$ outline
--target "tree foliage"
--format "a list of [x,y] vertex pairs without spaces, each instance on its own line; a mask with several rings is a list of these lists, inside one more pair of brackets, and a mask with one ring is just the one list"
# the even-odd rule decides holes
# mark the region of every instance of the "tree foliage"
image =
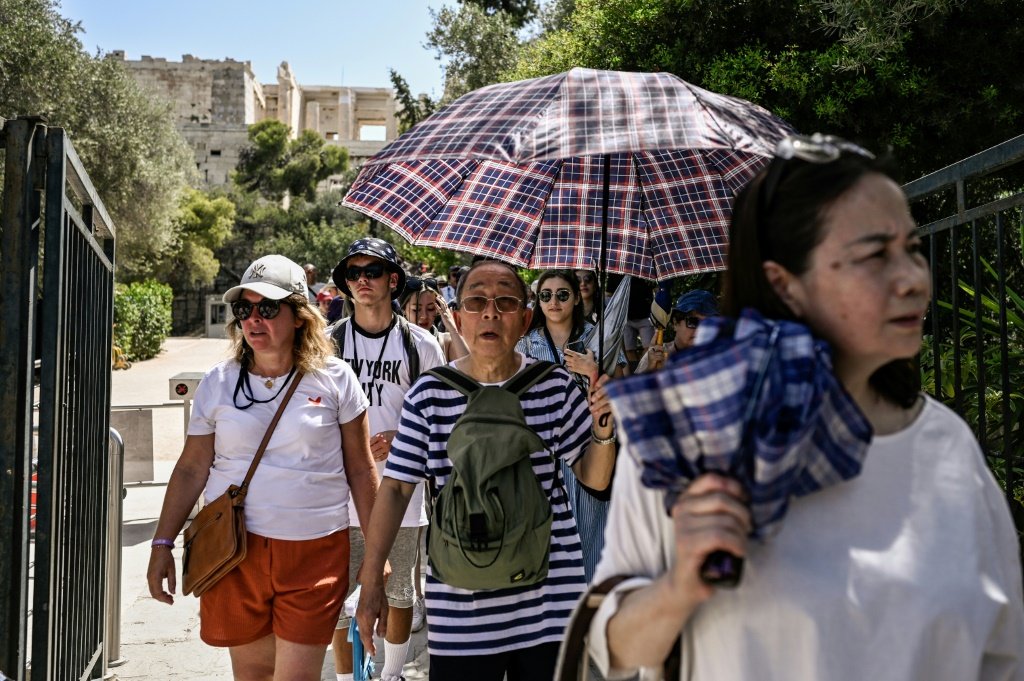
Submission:
[[475,3],[465,3],[454,9],[446,6],[439,10],[431,10],[434,25],[427,35],[426,46],[435,50],[437,59],[444,64],[444,91],[440,104],[447,104],[468,92],[499,81],[501,74],[515,67],[521,43],[518,36],[519,26],[515,18],[503,11],[488,12]]
[[876,149],[892,148],[909,178],[941,167],[1019,134],[1024,118],[1024,93],[1015,61],[1005,56],[1024,53],[1024,5],[1014,0],[979,0],[971,3],[949,0],[835,0],[809,3],[798,0],[721,0],[715,3],[686,0],[578,0],[565,28],[548,32],[522,49],[516,66],[503,74],[504,81],[546,75],[577,66],[617,70],[668,71],[702,87],[756,101],[806,132],[822,130],[850,137]]
[[176,129],[169,107],[147,96],[117,61],[87,54],[78,38],[79,25],[61,16],[55,0],[0,0],[0,116],[43,115],[51,126],[65,127],[117,229],[118,278],[131,281],[152,275],[176,240],[174,221],[180,193],[193,177],[193,154]]
[[247,191],[256,191],[269,200],[281,200],[286,194],[292,197],[301,197],[309,201],[314,200],[318,184],[329,177],[343,172],[348,166],[348,152],[345,148],[327,144],[319,134],[312,130],[305,130],[295,139],[290,139],[290,131],[287,125],[277,120],[266,119],[249,126],[248,134],[249,144],[241,150],[234,181]]
[[236,213],[235,205],[226,197],[189,188],[184,194],[175,223],[177,235],[177,242],[172,255],[163,262],[160,273],[163,281],[170,283],[175,290],[212,285],[220,269],[220,263],[214,253],[231,237]]
[[420,121],[431,115],[437,109],[437,103],[424,92],[414,97],[406,80],[393,69],[389,69],[389,77],[395,92],[395,98],[399,105],[396,115],[398,122],[398,133],[402,134],[410,129]]
[[494,15],[500,12],[508,16],[515,24],[517,28],[521,28],[530,22],[538,13],[538,5],[537,0],[459,0],[459,4],[476,6],[489,15]]

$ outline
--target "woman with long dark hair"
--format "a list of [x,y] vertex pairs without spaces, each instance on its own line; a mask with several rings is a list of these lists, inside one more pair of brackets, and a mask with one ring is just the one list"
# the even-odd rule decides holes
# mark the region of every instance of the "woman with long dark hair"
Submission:
[[[738,481],[715,474],[701,475],[688,486],[666,515],[663,494],[643,486],[632,454],[620,457],[605,550],[596,579],[617,575],[637,576],[619,585],[598,611],[590,629],[590,649],[603,671],[621,675],[637,668],[659,667],[681,640],[681,678],[746,680],[891,679],[966,680],[1024,679],[1024,611],[1018,538],[1004,498],[970,429],[956,414],[920,390],[920,372],[915,365],[931,291],[929,269],[907,201],[900,187],[868,152],[842,140],[818,136],[784,140],[773,162],[737,196],[731,225],[729,263],[724,279],[723,314],[734,317],[749,308],[770,319],[798,321],[831,347],[832,373],[874,431],[859,475],[822,491],[792,499],[778,535],[763,543],[748,541],[752,518]],[[700,578],[700,567],[711,553],[722,550],[745,558],[745,574],[736,589],[718,591]]]
[[[563,364],[572,374],[577,383],[586,393],[592,380],[599,374],[593,351],[588,351],[582,344],[582,335],[593,327],[585,321],[579,280],[573,270],[547,270],[538,277],[537,298],[530,330],[517,346],[517,350],[533,358]],[[562,470],[571,507],[576,518],[583,548],[584,566],[588,584],[592,578],[603,546],[604,531],[610,491],[596,492],[580,484],[568,466],[563,466]],[[626,363],[623,355],[620,359],[620,367]]]

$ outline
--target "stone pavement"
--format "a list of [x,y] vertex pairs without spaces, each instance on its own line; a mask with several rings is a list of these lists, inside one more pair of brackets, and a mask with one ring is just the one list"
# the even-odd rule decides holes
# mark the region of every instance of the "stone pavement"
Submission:
[[[232,679],[229,657],[226,650],[206,646],[199,638],[198,598],[178,596],[173,606],[158,603],[149,596],[145,578],[150,550],[149,546],[160,510],[166,484],[184,441],[184,424],[182,408],[154,409],[153,415],[154,461],[154,484],[126,487],[122,532],[121,625],[120,657],[123,663],[109,670],[119,679],[188,679],[198,681]],[[227,355],[228,342],[222,339],[172,338],[166,341],[160,355],[148,361],[134,363],[130,370],[112,372],[112,404],[116,406],[161,404],[168,401],[168,379],[183,371],[204,371]],[[414,634],[404,674],[409,681],[427,679],[426,628]],[[335,681],[333,654],[328,648],[321,677],[324,681]],[[175,550],[180,576],[181,549]],[[382,641],[377,647],[383,651]]]

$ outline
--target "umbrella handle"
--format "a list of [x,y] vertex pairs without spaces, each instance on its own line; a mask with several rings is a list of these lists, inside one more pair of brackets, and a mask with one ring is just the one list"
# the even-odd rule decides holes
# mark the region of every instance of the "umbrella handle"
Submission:
[[719,550],[713,552],[707,556],[700,569],[701,579],[707,584],[722,588],[735,588],[739,583],[742,577],[744,561],[741,557],[736,556],[728,551]]
[[656,345],[662,345],[663,343],[664,329],[658,327],[655,332],[654,343]]

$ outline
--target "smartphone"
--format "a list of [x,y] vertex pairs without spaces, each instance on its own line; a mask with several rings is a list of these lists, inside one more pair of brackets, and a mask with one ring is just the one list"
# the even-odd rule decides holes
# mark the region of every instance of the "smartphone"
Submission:
[[584,341],[581,339],[577,339],[570,342],[565,345],[564,348],[567,351],[579,354],[585,354],[587,351]]

